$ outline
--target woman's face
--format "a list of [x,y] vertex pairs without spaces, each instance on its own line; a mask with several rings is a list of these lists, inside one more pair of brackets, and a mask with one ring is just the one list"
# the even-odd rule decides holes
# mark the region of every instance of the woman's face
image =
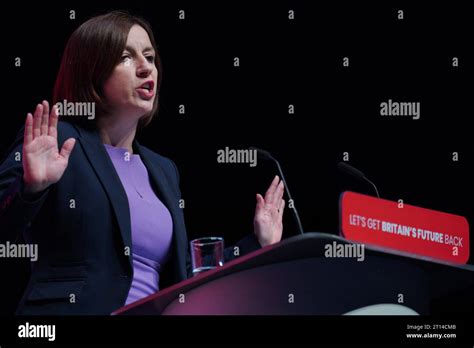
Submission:
[[152,110],[156,92],[157,77],[158,73],[155,64],[155,53],[147,33],[140,25],[135,25],[130,29],[121,62],[115,68],[112,74],[104,84],[104,93],[108,103],[111,105],[113,115],[124,115],[138,119]]

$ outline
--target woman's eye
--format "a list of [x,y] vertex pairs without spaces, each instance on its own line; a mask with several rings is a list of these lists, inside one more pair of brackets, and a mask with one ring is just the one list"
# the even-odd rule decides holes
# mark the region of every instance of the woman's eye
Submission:
[[122,57],[122,61],[125,62],[129,60],[130,59],[132,58],[128,55],[123,55]]
[[146,59],[150,62],[154,62],[155,57],[153,56],[147,56]]

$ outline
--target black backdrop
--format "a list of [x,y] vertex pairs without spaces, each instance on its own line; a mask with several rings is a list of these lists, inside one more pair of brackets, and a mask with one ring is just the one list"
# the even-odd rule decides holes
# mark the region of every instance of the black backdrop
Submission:
[[[218,149],[257,146],[269,151],[281,161],[305,230],[338,234],[338,197],[344,189],[373,195],[372,187],[337,172],[337,166],[345,151],[349,153],[349,163],[360,169],[376,183],[382,198],[466,216],[471,225],[474,217],[472,206],[473,151],[471,130],[472,104],[472,19],[465,3],[448,1],[417,7],[397,2],[374,5],[351,3],[320,4],[313,1],[273,2],[159,1],[65,2],[50,4],[26,5],[19,2],[3,12],[6,75],[0,132],[0,154],[4,154],[27,116],[42,99],[51,100],[52,88],[66,41],[75,28],[91,16],[113,9],[124,9],[145,17],[152,25],[162,56],[164,72],[159,114],[149,127],[139,135],[139,141],[153,150],[174,160],[179,167],[189,238],[221,234],[229,245],[251,231],[256,192],[264,193],[276,171],[273,165],[259,161],[255,169],[246,164],[221,164],[216,161]],[[421,116],[418,121],[407,117],[380,117],[380,103],[389,100],[421,103]],[[1,260],[6,275],[19,275],[26,265],[18,261]],[[288,209],[284,217],[284,238],[295,234],[295,225]],[[3,288],[5,299],[20,292]],[[295,10],[295,20],[288,20],[288,10]],[[350,67],[343,67],[343,57],[350,57]],[[459,67],[452,67],[452,57],[459,57]],[[178,19],[178,10],[185,10],[185,20]],[[185,115],[178,113],[179,104],[185,105]],[[459,152],[459,162],[452,161],[454,151]],[[404,10],[404,20],[398,20],[398,10]],[[21,67],[15,67],[15,57],[21,57]],[[234,57],[240,57],[240,67],[234,67]],[[295,114],[288,114],[289,104],[294,104]],[[70,9],[75,11],[75,20],[69,19]],[[12,309],[13,300],[5,308]]]

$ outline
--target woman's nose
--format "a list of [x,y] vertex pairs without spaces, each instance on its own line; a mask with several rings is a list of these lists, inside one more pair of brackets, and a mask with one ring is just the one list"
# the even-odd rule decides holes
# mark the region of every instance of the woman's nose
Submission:
[[137,76],[141,77],[145,77],[151,74],[153,66],[152,65],[147,59],[143,58],[140,63],[138,67],[137,65]]

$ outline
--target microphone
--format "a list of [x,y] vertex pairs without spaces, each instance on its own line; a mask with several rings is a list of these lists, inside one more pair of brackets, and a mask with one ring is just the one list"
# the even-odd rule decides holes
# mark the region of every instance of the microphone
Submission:
[[350,165],[344,162],[339,162],[338,165],[339,170],[353,176],[358,179],[361,180],[365,181],[371,184],[375,190],[377,197],[380,198],[379,193],[375,184],[364,175],[361,171]]
[[293,216],[296,223],[297,229],[300,234],[304,234],[304,232],[299,215],[298,213],[287,184],[281,167],[279,163],[270,153],[270,152],[257,148],[253,147],[248,148],[251,150],[255,150],[257,152],[258,156],[264,159],[273,161],[276,165],[282,181],[283,181],[288,198],[290,200],[293,202],[293,206],[294,207],[290,208],[293,212]]

